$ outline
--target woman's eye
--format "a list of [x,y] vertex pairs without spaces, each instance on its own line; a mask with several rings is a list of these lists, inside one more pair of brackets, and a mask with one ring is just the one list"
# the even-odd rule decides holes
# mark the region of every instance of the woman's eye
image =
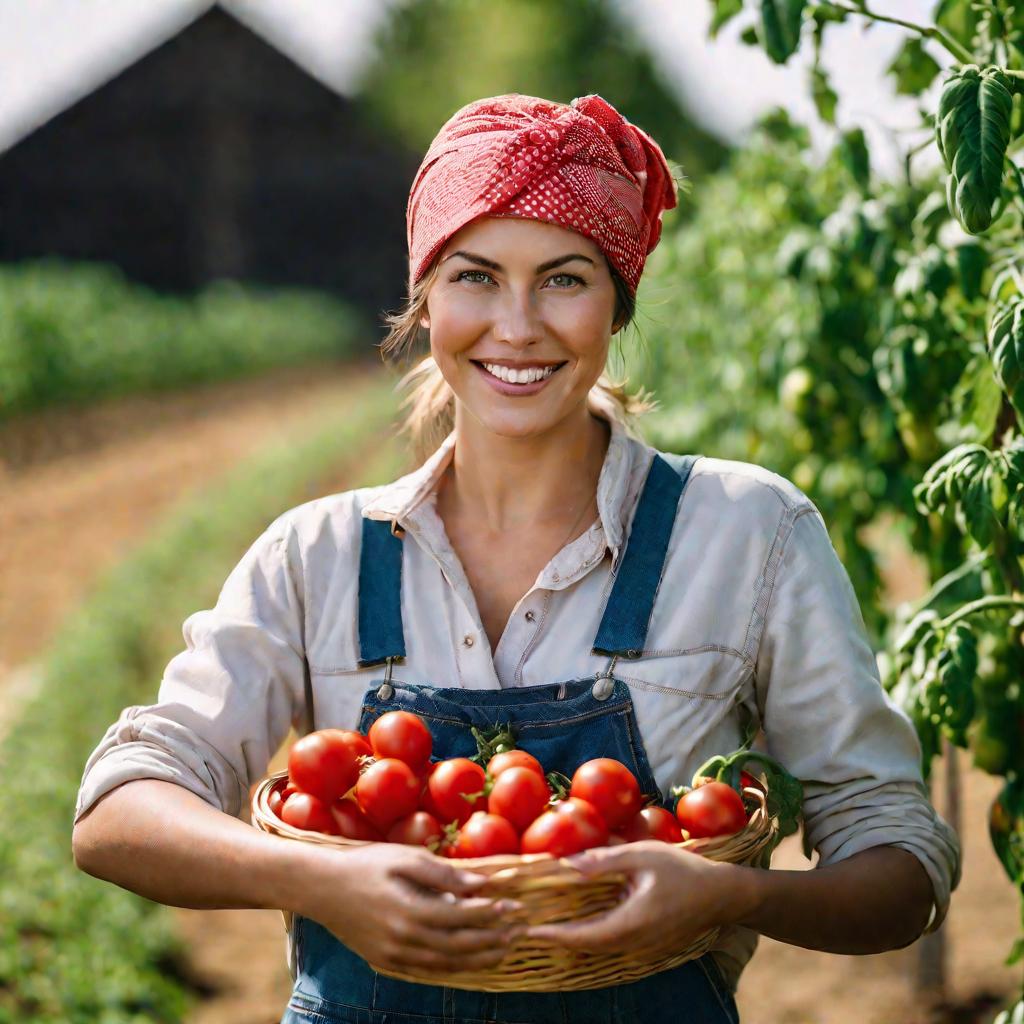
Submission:
[[470,270],[465,270],[457,275],[455,279],[457,281],[461,280],[468,275],[477,275],[481,277],[490,279],[490,275],[482,271]]
[[576,283],[583,284],[583,280],[579,277],[575,275],[567,273],[562,273],[551,276],[553,277],[548,280],[555,280],[559,278],[567,280],[571,285]]

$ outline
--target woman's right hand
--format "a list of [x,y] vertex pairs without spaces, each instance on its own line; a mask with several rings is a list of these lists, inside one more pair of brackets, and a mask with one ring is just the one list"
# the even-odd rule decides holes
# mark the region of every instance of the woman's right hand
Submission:
[[378,968],[401,970],[413,967],[452,971],[494,967],[505,957],[509,943],[525,929],[507,920],[507,915],[519,905],[473,895],[488,878],[461,868],[457,864],[417,847],[383,843],[341,850],[304,844],[302,878],[296,911],[328,928],[343,944]]

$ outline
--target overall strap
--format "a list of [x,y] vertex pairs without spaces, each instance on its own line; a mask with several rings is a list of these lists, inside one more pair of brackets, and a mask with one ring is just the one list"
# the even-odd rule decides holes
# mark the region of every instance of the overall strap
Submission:
[[401,609],[401,584],[403,540],[392,533],[391,521],[363,518],[358,587],[359,667],[365,667],[383,663],[390,658],[405,657],[406,653]]
[[629,535],[593,647],[593,654],[616,655],[623,658],[639,658],[643,651],[680,498],[693,465],[700,456],[656,453],[651,463],[633,518]]

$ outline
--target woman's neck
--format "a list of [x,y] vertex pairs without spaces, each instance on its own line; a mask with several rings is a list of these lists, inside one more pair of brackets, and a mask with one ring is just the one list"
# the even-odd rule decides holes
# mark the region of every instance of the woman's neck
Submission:
[[492,533],[555,526],[583,511],[583,501],[593,501],[610,439],[610,424],[584,409],[578,417],[569,417],[544,435],[525,438],[513,438],[497,435],[465,417],[456,417],[456,441],[452,461],[442,482],[447,508],[458,516],[471,512],[479,528]]

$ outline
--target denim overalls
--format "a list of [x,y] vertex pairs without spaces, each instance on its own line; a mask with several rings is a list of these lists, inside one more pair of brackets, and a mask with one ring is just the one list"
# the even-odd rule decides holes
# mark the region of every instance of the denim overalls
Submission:
[[[616,658],[638,658],[644,644],[680,498],[696,456],[655,455],[639,499],[630,534],[592,650],[610,656],[609,665],[595,677],[514,689],[470,690],[380,681],[365,694],[359,728],[364,733],[378,716],[389,710],[406,709],[424,717],[432,731],[435,759],[475,755],[476,745],[469,728],[511,723],[519,746],[535,755],[547,769],[571,775],[579,764],[596,757],[613,757],[630,767],[647,795],[658,791],[636,723],[628,685],[612,676]],[[313,919],[294,918],[297,972],[294,990],[282,1023],[313,1022],[317,1024],[484,1024],[661,1024],[739,1024],[735,1002],[711,953],[636,982],[600,989],[559,993],[487,993],[403,982],[378,974]],[[400,606],[402,540],[392,534],[389,522],[364,518],[359,579],[360,665],[371,665],[406,656]]]

